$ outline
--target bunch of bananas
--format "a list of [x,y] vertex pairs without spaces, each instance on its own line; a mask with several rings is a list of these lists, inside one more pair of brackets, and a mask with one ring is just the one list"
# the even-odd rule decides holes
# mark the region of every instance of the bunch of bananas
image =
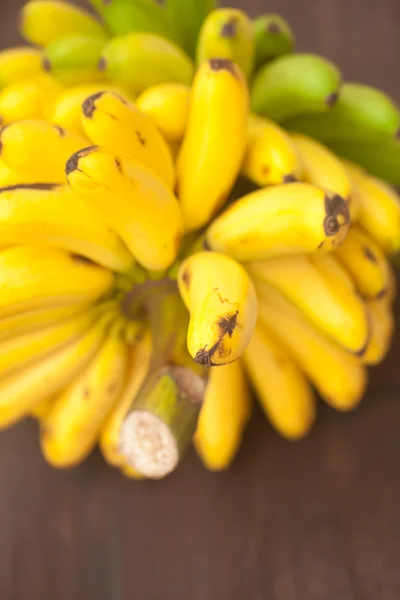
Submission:
[[400,250],[400,202],[387,181],[397,183],[399,169],[380,173],[384,158],[368,171],[335,155],[318,137],[348,157],[345,147],[395,147],[400,117],[394,104],[379,91],[341,82],[337,68],[317,56],[293,53],[293,37],[289,26],[275,14],[250,21],[242,11],[214,8],[209,0],[170,0],[162,6],[152,0],[95,0],[105,25],[74,5],[58,0],[30,0],[22,10],[20,22],[24,36],[37,46],[0,52],[0,260],[0,427],[6,427],[29,415],[39,420],[42,452],[49,463],[62,469],[80,463],[98,443],[106,460],[130,478],[162,478],[175,468],[192,439],[204,464],[213,471],[228,467],[236,454],[253,405],[248,379],[273,426],[288,439],[302,438],[314,424],[316,409],[313,387],[322,399],[341,412],[357,406],[367,383],[367,367],[381,363],[391,343],[396,282],[388,257]]

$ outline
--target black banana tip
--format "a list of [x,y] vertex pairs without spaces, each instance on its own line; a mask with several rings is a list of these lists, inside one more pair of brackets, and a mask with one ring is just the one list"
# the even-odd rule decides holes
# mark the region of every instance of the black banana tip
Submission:
[[266,28],[266,32],[270,34],[277,35],[281,33],[281,28],[276,22],[272,22],[268,24]]
[[350,216],[348,207],[346,201],[338,194],[331,196],[327,194],[325,197],[325,212],[326,214],[323,225],[325,233],[327,237],[335,236],[343,225],[350,223]]
[[233,18],[228,21],[224,23],[221,29],[221,37],[227,38],[228,39],[232,39],[236,36],[237,32],[237,26],[236,19]]
[[94,93],[90,96],[83,102],[82,107],[82,111],[84,116],[91,119],[96,108],[96,100],[97,100],[105,93],[102,91]]
[[42,66],[44,71],[46,72],[50,72],[52,68],[51,62],[49,58],[48,57],[44,57],[42,61]]
[[288,183],[292,183],[297,182],[297,178],[292,174],[287,174],[283,176],[283,183],[287,184]]
[[231,60],[227,59],[216,58],[212,58],[209,62],[211,69],[215,71],[226,70],[236,77],[237,77],[237,74],[235,70],[234,64]]
[[329,94],[325,99],[325,101],[326,105],[330,108],[334,106],[338,99],[339,95],[337,92],[336,92]]
[[68,160],[65,167],[65,172],[67,176],[76,170],[79,170],[79,163],[80,159],[89,154],[93,151],[97,150],[98,146],[92,146],[81,149],[71,156]]

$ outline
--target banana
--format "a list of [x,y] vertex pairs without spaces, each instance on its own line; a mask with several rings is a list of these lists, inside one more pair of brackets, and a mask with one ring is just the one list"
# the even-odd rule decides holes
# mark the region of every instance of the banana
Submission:
[[257,185],[262,186],[274,185],[291,182],[299,178],[302,173],[298,152],[287,132],[270,120],[250,114],[248,132],[248,142],[242,166],[242,174]]
[[105,326],[103,321],[94,325],[78,339],[48,356],[26,368],[16,372],[15,374],[0,380],[0,428],[4,428],[14,423],[32,411],[36,405],[58,393],[76,377],[87,364],[100,345],[104,335]]
[[364,393],[367,381],[367,373],[360,360],[329,339],[309,322],[303,313],[287,300],[278,292],[268,285],[262,285],[258,289],[261,324],[268,327],[285,347],[302,370],[307,376],[323,399],[330,405],[339,410],[349,410],[355,407],[360,401]]
[[356,223],[358,216],[363,200],[363,196],[358,184],[359,178],[363,171],[355,164],[345,160],[341,160],[342,165],[350,182],[351,188],[351,192],[349,202],[349,208],[351,221]]
[[112,155],[94,148],[89,148],[77,153],[68,161],[66,169],[69,184],[74,192],[93,207],[120,236],[132,254],[142,266],[150,270],[161,271],[169,267],[177,257],[182,235],[182,219],[178,202],[168,187],[155,175],[142,164],[130,162],[124,158],[119,159]]
[[114,280],[112,273],[98,266],[80,255],[73,254],[54,248],[36,245],[21,245],[0,252],[0,318],[11,316],[21,312],[80,303],[93,301],[105,294],[112,288]]
[[292,30],[287,21],[277,14],[265,14],[254,19],[253,23],[253,27],[255,39],[256,53],[255,64],[257,68],[273,59],[293,52],[294,46],[294,35]]
[[211,368],[203,405],[200,412],[197,428],[194,438],[194,442],[197,452],[205,466],[210,470],[215,471],[226,469],[232,462],[239,448],[245,427],[251,414],[251,397],[243,367],[239,361],[216,368]]
[[244,11],[231,8],[221,8],[211,12],[204,21],[200,31],[197,46],[197,62],[200,64],[205,61],[216,58],[227,59],[237,64],[241,69],[245,77],[249,78],[252,73],[254,65],[255,49],[255,42],[252,22]]
[[221,59],[213,59],[202,64],[197,72],[192,89],[187,130],[177,163],[178,195],[183,213],[186,231],[191,231],[203,227],[225,201],[237,177],[245,150],[248,107],[248,95],[246,83],[239,68],[232,62]]
[[166,10],[176,30],[180,32],[181,45],[191,57],[195,57],[198,39],[201,28],[208,14],[217,8],[217,0],[198,0],[189,2],[186,0],[169,0],[165,4]]
[[105,45],[99,64],[99,69],[108,78],[130,88],[133,92],[139,93],[151,86],[161,83],[181,83],[190,85],[194,72],[194,65],[188,56],[175,44],[167,39],[150,33],[131,33],[124,36],[115,37]]
[[368,303],[369,314],[371,325],[371,335],[370,340],[363,358],[364,365],[372,366],[379,364],[386,356],[390,348],[392,337],[394,332],[395,324],[394,316],[389,303],[385,299],[370,300]]
[[67,85],[73,85],[104,79],[104,75],[98,70],[98,65],[104,44],[104,40],[96,38],[79,35],[75,35],[55,40],[48,45],[44,51],[43,56],[43,69]]
[[265,188],[249,194],[240,199],[213,221],[206,234],[206,246],[213,250],[226,253],[238,260],[245,262],[285,255],[335,250],[343,241],[349,228],[349,211],[346,203],[340,196],[327,193],[323,190],[307,183],[292,183],[288,185]]
[[68,185],[40,184],[27,184],[0,188],[0,239],[7,244],[40,244],[54,246],[85,257],[115,271],[125,272],[133,268],[134,260],[120,239],[107,225],[93,208],[72,193]]
[[153,171],[170,187],[174,187],[175,177],[173,161],[168,147],[151,118],[136,108],[133,104],[127,103],[125,99],[111,92],[100,92],[87,98],[82,106],[82,123],[86,134],[94,144],[100,145],[118,155],[126,155],[129,159],[140,162]]
[[93,449],[97,441],[102,426],[113,406],[119,393],[126,370],[127,358],[126,348],[122,340],[117,336],[111,333],[103,343],[98,352],[80,376],[65,389],[55,401],[49,413],[41,423],[41,445],[42,451],[48,463],[55,467],[62,468],[74,466],[86,458]]
[[24,79],[36,76],[42,72],[42,55],[39,49],[27,46],[7,48],[7,49],[0,51],[0,89]]
[[178,279],[179,290],[186,306],[190,313],[190,319],[187,337],[188,350],[196,363],[207,367],[231,363],[241,356],[250,340],[257,318],[257,301],[254,287],[244,268],[229,257],[215,252],[199,252],[186,259],[179,268]]
[[397,139],[400,133],[400,113],[398,108],[386,94],[374,88],[361,84],[346,82],[341,87],[338,100],[331,110],[321,114],[301,115],[285,124],[289,128],[325,142],[336,140],[346,142],[375,142],[380,139],[384,140],[388,138]]
[[190,87],[186,85],[177,83],[165,83],[150,87],[139,95],[135,103],[137,108],[149,116],[157,126],[163,137],[167,140],[173,142],[181,142],[184,136],[186,130],[189,110],[190,92]]
[[19,29],[22,36],[34,45],[43,46],[47,46],[57,39],[64,38],[73,35],[85,35],[106,40],[107,35],[103,27],[90,13],[75,5],[61,0],[32,0],[25,3],[19,14]]
[[250,275],[255,279],[257,288],[257,280],[267,283],[279,291],[291,302],[304,312],[308,319],[334,340],[350,352],[360,357],[365,351],[369,336],[369,329],[366,308],[365,304],[355,291],[352,280],[340,264],[330,254],[315,254],[304,256],[281,257],[253,263],[248,268]]
[[38,421],[41,422],[49,413],[55,398],[51,397],[50,398],[46,398],[38,403],[30,410],[29,414]]
[[268,418],[281,435],[291,440],[295,440],[305,436],[313,425],[316,411],[313,393],[305,377],[284,347],[266,329],[258,324],[248,347],[244,355],[244,361],[248,375],[256,391],[262,407]]
[[334,252],[335,256],[346,270],[350,273],[356,285],[358,291],[363,298],[373,299],[382,297],[386,295],[390,282],[390,266],[384,254],[379,246],[372,237],[359,227],[353,224],[342,245]]
[[126,459],[120,451],[120,442],[119,437],[122,424],[148,372],[151,358],[151,336],[148,330],[140,341],[138,341],[131,349],[128,359],[128,363],[122,389],[118,398],[115,403],[113,408],[106,420],[101,432],[99,443],[101,451],[105,459],[109,464],[123,468],[127,467]]
[[314,54],[290,54],[278,58],[262,67],[255,76],[251,91],[251,108],[253,112],[268,117],[277,122],[281,122],[302,113],[317,113],[326,111],[332,107],[337,100],[341,80],[341,76],[337,68],[327,60]]
[[56,96],[62,89],[61,84],[47,74],[42,74],[30,78],[21,80],[7,86],[0,93],[0,124],[6,124],[23,119],[32,119],[41,118],[46,106],[53,101]]

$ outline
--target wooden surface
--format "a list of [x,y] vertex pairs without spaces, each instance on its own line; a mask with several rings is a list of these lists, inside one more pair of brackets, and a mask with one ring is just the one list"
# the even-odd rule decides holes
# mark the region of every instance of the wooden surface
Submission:
[[[293,445],[281,440],[257,412],[247,432],[241,454],[230,472],[218,475],[205,473],[193,452],[175,474],[163,482],[132,483],[105,466],[97,453],[82,467],[69,472],[56,472],[47,467],[39,454],[36,425],[30,421],[0,435],[0,600],[400,600],[400,338],[386,363],[373,373],[369,394],[360,411],[343,416],[321,408],[319,422],[308,440]],[[298,34],[299,48],[318,52],[338,62],[347,78],[379,85],[400,99],[400,3],[396,0],[258,0],[246,0],[251,13],[278,11],[289,19]],[[19,41],[13,30],[19,0],[2,0],[0,11],[0,39],[3,46]]]

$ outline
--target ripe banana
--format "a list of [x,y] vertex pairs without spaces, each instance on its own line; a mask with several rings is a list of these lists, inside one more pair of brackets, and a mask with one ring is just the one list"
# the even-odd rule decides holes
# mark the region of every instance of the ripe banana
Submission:
[[102,426],[114,404],[119,393],[126,370],[127,360],[126,347],[121,339],[111,332],[97,353],[81,375],[62,392],[55,401],[49,413],[41,423],[41,447],[46,460],[53,466],[60,468],[72,467],[86,458],[93,449],[97,441]]
[[111,289],[114,281],[112,273],[98,266],[82,256],[68,253],[62,250],[38,245],[22,245],[7,249],[0,253],[0,318],[11,316],[26,311],[93,301],[105,294]]
[[247,129],[248,95],[246,83],[238,67],[232,62],[221,59],[213,59],[200,65],[193,84],[187,130],[177,162],[178,196],[180,201],[186,230],[191,231],[203,227],[225,201],[239,172],[245,150]]
[[371,330],[371,336],[365,353],[363,357],[364,364],[371,366],[379,364],[386,356],[390,348],[392,337],[394,332],[395,324],[394,316],[389,303],[386,298],[373,300],[368,301],[368,306]]
[[124,36],[115,37],[105,45],[99,64],[99,69],[107,78],[129,87],[134,92],[139,93],[151,86],[161,83],[174,82],[190,85],[194,71],[194,66],[191,60],[181,49],[168,39],[149,33],[130,33]]
[[91,82],[104,79],[104,75],[98,70],[98,65],[104,45],[104,40],[97,38],[79,35],[75,35],[55,40],[48,45],[44,51],[43,56],[43,69],[67,85],[75,85],[81,83]]
[[331,110],[321,114],[311,115],[301,115],[285,124],[288,128],[305,134],[325,142],[337,140],[353,142],[375,142],[380,139],[385,140],[389,138],[396,139],[400,133],[400,113],[398,108],[386,94],[372,87],[361,84],[346,82],[341,87],[338,100]]
[[369,331],[366,307],[364,303],[354,290],[354,286],[350,277],[339,263],[330,254],[316,254],[304,256],[282,257],[250,264],[248,268],[251,276],[255,279],[269,284],[278,290],[291,302],[304,312],[308,319],[333,339],[354,354],[361,356],[365,351],[369,336]]
[[124,158],[120,159],[111,154],[103,152],[96,148],[90,148],[73,155],[67,164],[66,171],[69,183],[73,191],[81,198],[90,204],[120,236],[132,254],[142,266],[150,270],[161,271],[169,267],[175,260],[180,247],[180,242],[182,235],[182,219],[178,202],[168,187],[155,175],[143,165],[131,162]]
[[196,0],[192,2],[185,0],[169,0],[165,4],[166,11],[179,34],[182,46],[191,57],[195,57],[198,38],[203,23],[210,12],[216,9],[217,5],[217,0]]
[[262,407],[273,426],[285,437],[292,440],[299,439],[308,433],[315,420],[315,400],[310,385],[285,348],[274,339],[271,333],[258,324],[248,347],[244,355],[244,361],[248,375],[257,393]]
[[85,100],[82,106],[82,123],[86,134],[93,143],[104,147],[117,155],[126,155],[129,159],[140,162],[153,171],[170,187],[174,186],[175,175],[173,161],[168,147],[151,118],[121,97],[111,92],[98,92]]
[[244,268],[229,257],[215,252],[200,252],[189,257],[181,264],[178,275],[179,290],[186,306],[191,314],[187,336],[187,342],[189,353],[198,364],[208,367],[232,362],[241,356],[250,340],[257,318],[257,302],[254,287]]
[[242,166],[242,174],[257,185],[265,186],[291,182],[299,178],[302,172],[298,153],[295,146],[286,131],[270,120],[250,114],[248,129],[248,142]]
[[40,422],[49,414],[50,410],[55,398],[51,397],[50,398],[46,398],[38,403],[30,410],[29,414],[38,421]]
[[363,298],[373,299],[382,297],[386,295],[389,286],[390,272],[390,266],[384,254],[379,246],[372,237],[359,227],[353,224],[342,245],[334,252],[335,256],[346,270],[350,273],[356,285],[358,291]]
[[290,254],[311,253],[318,250],[327,251],[333,250],[341,244],[347,234],[350,219],[347,204],[340,196],[330,194],[308,183],[292,183],[292,184],[262,189],[243,197],[229,207],[211,224],[206,234],[206,244],[210,249],[226,253],[243,262]]
[[241,69],[245,77],[249,78],[253,70],[255,54],[255,41],[252,23],[250,19],[244,11],[231,8],[221,8],[211,12],[204,21],[200,31],[197,46],[197,62],[200,64],[205,61],[216,58],[227,59],[237,64]]
[[19,27],[21,35],[34,45],[42,46],[46,46],[58,39],[67,37],[73,35],[85,35],[106,40],[107,35],[104,29],[98,21],[88,12],[71,3],[60,0],[32,0],[25,3],[20,12],[19,17]]
[[253,23],[254,37],[255,35],[256,55],[255,64],[257,69],[273,59],[293,52],[294,46],[294,35],[292,30],[287,21],[277,14],[265,14],[254,19]]
[[137,98],[135,103],[137,108],[148,115],[154,121],[162,135],[166,140],[174,142],[180,142],[183,138],[186,130],[188,118],[190,95],[190,87],[186,85],[177,83],[165,83],[150,87],[146,90]]
[[41,118],[46,106],[52,102],[57,95],[62,89],[61,84],[47,74],[41,74],[30,78],[21,80],[11,84],[4,88],[0,93],[0,124],[6,124],[23,119],[32,119]]
[[24,79],[36,76],[42,72],[42,55],[39,49],[27,46],[19,46],[21,47],[8,48],[4,50],[0,51],[0,89]]
[[322,398],[330,405],[339,410],[348,410],[354,408],[360,401],[365,390],[367,379],[367,372],[358,359],[331,340],[312,325],[301,311],[292,304],[282,295],[270,286],[264,284],[259,286],[260,322],[269,328],[286,348],[296,362],[311,381]]
[[341,80],[341,76],[337,68],[327,60],[313,54],[290,54],[278,58],[262,67],[255,76],[251,91],[251,108],[253,112],[270,118],[277,122],[281,122],[302,113],[317,113],[326,111],[334,105],[337,99]]
[[71,192],[70,188],[66,185],[42,184],[28,184],[0,188],[0,239],[7,244],[40,244],[54,246],[85,257],[113,270],[121,272],[129,271],[134,265],[133,258],[118,236],[111,230],[94,209]]
[[252,401],[243,367],[240,361],[235,361],[234,363],[210,369],[210,374],[194,440],[195,447],[203,463],[209,470],[216,471],[227,469],[232,462],[239,448],[245,427],[251,414]]

